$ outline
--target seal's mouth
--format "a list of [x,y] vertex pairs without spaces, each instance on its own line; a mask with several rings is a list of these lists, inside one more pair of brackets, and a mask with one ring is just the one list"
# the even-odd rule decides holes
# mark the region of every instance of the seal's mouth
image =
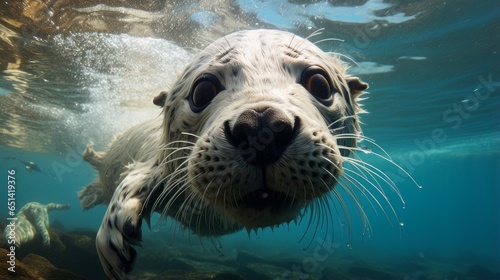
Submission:
[[290,209],[296,204],[296,200],[292,197],[289,196],[284,193],[270,189],[265,187],[252,191],[242,196],[243,197],[234,203],[240,208],[249,208],[253,210],[260,211],[268,210],[272,213],[278,213],[284,210]]

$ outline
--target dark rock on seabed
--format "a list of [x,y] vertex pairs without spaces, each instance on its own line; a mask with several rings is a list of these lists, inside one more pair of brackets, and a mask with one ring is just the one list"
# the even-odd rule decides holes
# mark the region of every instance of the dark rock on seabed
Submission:
[[[139,256],[134,271],[138,279],[157,280],[215,280],[293,280],[297,279],[320,280],[393,280],[406,279],[427,280],[450,279],[481,280],[500,279],[500,274],[491,270],[490,266],[485,265],[473,258],[469,258],[466,265],[463,261],[457,263],[441,258],[405,255],[385,259],[348,250],[336,250],[325,260],[314,263],[311,252],[297,250],[295,255],[288,252],[272,251],[242,251],[232,247],[230,256],[224,256],[221,251],[208,252],[203,247],[187,242],[167,242],[168,237],[155,235],[153,240],[145,240],[143,248],[137,248]],[[8,250],[0,248],[0,279],[33,279],[37,280],[50,279],[90,279],[94,280],[107,279],[100,264],[95,247],[95,231],[66,231],[61,227],[50,229],[51,243],[50,248],[44,248],[41,238],[37,237],[33,240],[16,249],[16,263],[15,274],[8,271]],[[8,248],[4,239],[3,247]]]
[[366,266],[354,266],[348,269],[348,274],[355,279],[360,279],[383,280],[403,280],[404,278],[405,277],[401,276],[394,275],[390,273],[379,268],[373,268],[368,265]]
[[[107,279],[101,267],[95,247],[95,232],[91,233],[82,233],[77,231],[69,232],[64,232],[58,229],[49,229],[50,239],[50,247],[44,247],[43,242],[40,236],[36,235],[34,239],[16,248],[16,269],[19,264],[19,274],[17,268],[15,275],[21,279],[26,273],[31,274],[27,279]],[[11,277],[14,275],[9,274],[3,275],[7,272],[7,267],[0,272],[0,276],[6,276]],[[2,253],[1,257],[2,261],[2,266],[5,263],[7,255]],[[1,247],[10,248],[5,243]],[[1,277],[0,279],[6,279]]]
[[494,273],[486,268],[480,265],[472,265],[468,270],[466,274],[469,277],[476,278],[474,279],[491,280],[496,280],[500,279],[500,273]]
[[12,279],[41,280],[45,279],[56,280],[83,280],[88,279],[71,272],[72,271],[57,268],[51,264],[48,260],[41,256],[34,254],[29,254],[21,260],[17,259],[16,258],[14,272],[8,270],[9,266],[7,254],[10,254],[6,249],[0,248],[0,279]]
[[41,256],[34,254],[30,254],[23,258],[22,262],[26,265],[32,269],[32,271],[36,273],[42,277],[46,279],[55,280],[63,280],[72,279],[77,280],[81,279],[83,280],[87,278],[85,278],[65,269],[61,269],[57,268],[51,264],[48,260]]

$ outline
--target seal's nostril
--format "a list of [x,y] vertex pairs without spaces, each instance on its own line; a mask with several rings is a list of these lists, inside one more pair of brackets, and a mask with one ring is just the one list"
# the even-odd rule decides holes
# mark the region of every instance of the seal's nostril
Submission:
[[226,138],[233,146],[237,148],[243,158],[251,164],[262,166],[268,165],[278,160],[296,135],[300,126],[300,120],[296,118],[293,124],[282,110],[270,107],[257,110],[249,109],[240,114],[236,121],[231,129],[229,122],[225,121],[224,128]]

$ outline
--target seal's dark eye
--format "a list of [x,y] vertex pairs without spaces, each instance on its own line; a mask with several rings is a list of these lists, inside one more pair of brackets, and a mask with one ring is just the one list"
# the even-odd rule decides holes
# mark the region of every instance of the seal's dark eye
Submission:
[[326,106],[330,106],[333,102],[332,87],[327,74],[323,69],[317,66],[311,66],[304,70],[301,76],[300,83],[313,95],[322,103]]
[[192,111],[197,112],[201,112],[210,102],[222,89],[220,82],[216,77],[210,74],[204,74],[198,78],[195,82],[190,95],[189,101]]

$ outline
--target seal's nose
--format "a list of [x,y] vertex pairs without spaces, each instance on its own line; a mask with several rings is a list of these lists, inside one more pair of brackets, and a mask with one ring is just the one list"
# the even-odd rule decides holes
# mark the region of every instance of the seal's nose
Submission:
[[300,127],[300,119],[296,117],[293,124],[282,110],[270,107],[255,109],[249,109],[240,114],[231,129],[229,121],[225,122],[224,130],[227,141],[237,148],[244,160],[251,164],[264,167],[277,161],[281,156],[296,135]]

